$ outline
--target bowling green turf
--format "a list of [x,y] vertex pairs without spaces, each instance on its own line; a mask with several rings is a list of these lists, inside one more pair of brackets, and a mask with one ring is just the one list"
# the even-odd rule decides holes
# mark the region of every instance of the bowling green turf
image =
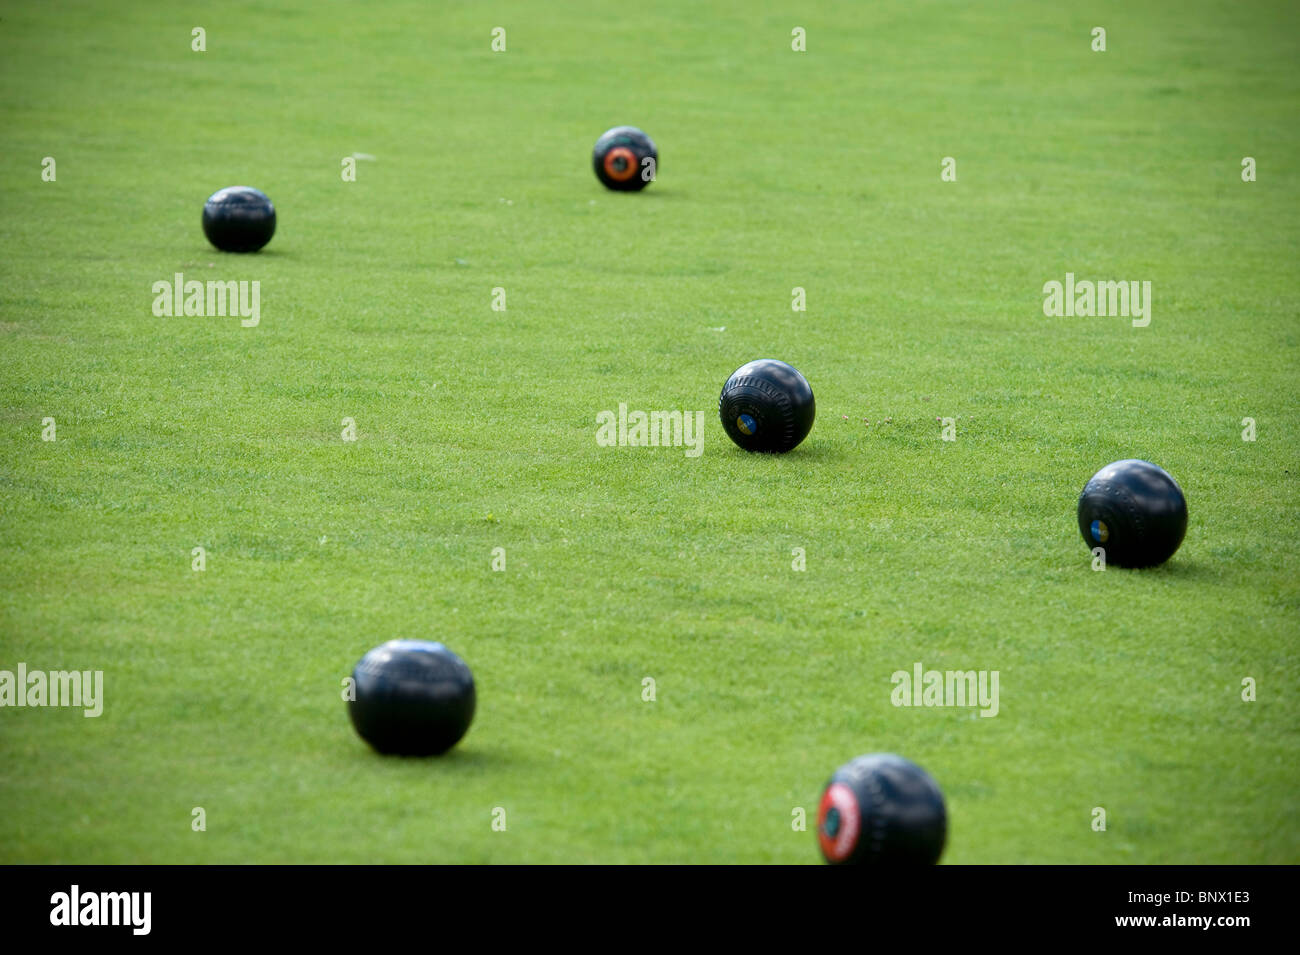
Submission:
[[[924,765],[944,789],[951,819],[946,863],[1300,863],[1300,561],[1297,557],[1300,417],[1300,15],[1293,3],[1033,2],[606,3],[2,3],[0,29],[0,669],[103,671],[104,709],[0,708],[0,862],[818,862],[811,821],[835,766],[863,752],[895,751]],[[394,637],[441,639],[470,662],[479,685],[479,715],[461,746],[441,760],[381,758],[353,735],[340,684],[367,648]],[[1183,549],[1159,570],[1095,572],[1075,524],[1075,496],[1095,469],[1126,456],[1157,461],[1183,484],[1192,516]],[[757,356],[793,362],[816,389],[818,420],[807,442],[785,457],[749,456],[731,445],[715,418],[718,391],[731,370]],[[263,188],[279,207],[279,232],[260,255],[218,254],[198,228],[203,198],[233,183]],[[591,174],[590,145],[608,126],[641,125],[660,145],[659,180],[638,196],[607,193]],[[892,674],[915,668],[999,672],[999,710],[892,705]],[[1151,320],[1044,315],[1044,283],[1077,279],[1151,282]],[[185,279],[260,282],[260,319],[154,316],[152,284]],[[599,446],[595,419],[619,408],[703,413],[703,450]]]

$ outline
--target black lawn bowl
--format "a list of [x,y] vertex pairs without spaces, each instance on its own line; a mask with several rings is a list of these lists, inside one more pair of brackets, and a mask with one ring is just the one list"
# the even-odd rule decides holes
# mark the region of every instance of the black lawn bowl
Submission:
[[369,651],[353,670],[354,696],[348,703],[349,715],[359,735],[380,753],[419,756],[437,755],[446,752],[464,736],[474,716],[476,700],[475,686],[471,671],[464,661],[440,643],[420,640],[393,640]]
[[1106,563],[1129,568],[1151,567],[1165,562],[1177,551],[1184,537],[1188,519],[1187,505],[1182,490],[1172,476],[1156,465],[1142,460],[1126,459],[1106,465],[1088,481],[1079,497],[1077,511],[1079,529],[1089,549],[1102,548]]
[[620,126],[607,131],[597,141],[593,150],[593,167],[598,178],[609,189],[619,191],[638,191],[644,189],[656,177],[658,157],[657,148],[651,139],[640,129],[629,126]]
[[719,416],[724,429],[733,442],[746,451],[774,453],[788,452],[802,442],[811,429],[815,416],[815,402],[812,390],[804,376],[787,363],[772,359],[759,359],[746,364],[733,373],[724,385],[719,400]]
[[202,220],[204,234],[215,247],[223,251],[239,253],[254,252],[266,245],[273,236],[276,226],[276,211],[269,198],[259,190],[244,186],[232,186],[220,190],[209,197],[204,206]]
[[818,812],[817,839],[824,859],[831,865],[862,864],[930,865],[938,862],[946,841],[946,811],[942,794],[935,780],[916,764],[894,754],[873,754],[860,757],[837,769],[823,793]]

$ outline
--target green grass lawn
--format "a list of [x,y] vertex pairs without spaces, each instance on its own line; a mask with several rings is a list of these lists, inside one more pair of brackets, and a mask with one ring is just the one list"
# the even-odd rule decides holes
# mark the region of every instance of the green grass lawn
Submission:
[[[1300,577],[1297,469],[1300,434],[1300,14],[1283,3],[763,3],[301,3],[0,3],[0,669],[104,671],[104,715],[49,708],[0,709],[0,862],[816,862],[815,805],[832,769],[862,752],[895,751],[928,768],[949,802],[948,863],[1300,863]],[[392,637],[439,638],[470,662],[478,683],[479,715],[460,747],[441,760],[381,758],[353,734],[339,685],[365,650]],[[1183,549],[1162,569],[1094,572],[1074,521],[1075,496],[1094,470],[1123,456],[1155,460],[1180,480],[1192,515]],[[795,364],[815,387],[819,419],[806,443],[784,457],[749,456],[729,443],[715,416],[722,381],[747,359],[772,356]],[[204,197],[232,183],[263,188],[280,210],[276,238],[257,256],[216,253],[198,227]],[[1000,712],[891,706],[891,673],[924,667],[1000,671]],[[1066,276],[1152,282],[1152,319],[1045,317],[1042,286]],[[262,319],[154,317],[152,283],[185,278],[260,281]],[[596,415],[628,408],[705,411],[704,449],[599,447]],[[659,143],[659,179],[640,195],[607,193],[591,174],[590,147],[602,130],[639,124]],[[957,441],[941,441],[939,417],[955,418]],[[1107,51],[1092,52],[1092,27],[1107,28]],[[793,27],[807,29],[807,52],[791,51]],[[370,154],[344,183],[342,158]]]

